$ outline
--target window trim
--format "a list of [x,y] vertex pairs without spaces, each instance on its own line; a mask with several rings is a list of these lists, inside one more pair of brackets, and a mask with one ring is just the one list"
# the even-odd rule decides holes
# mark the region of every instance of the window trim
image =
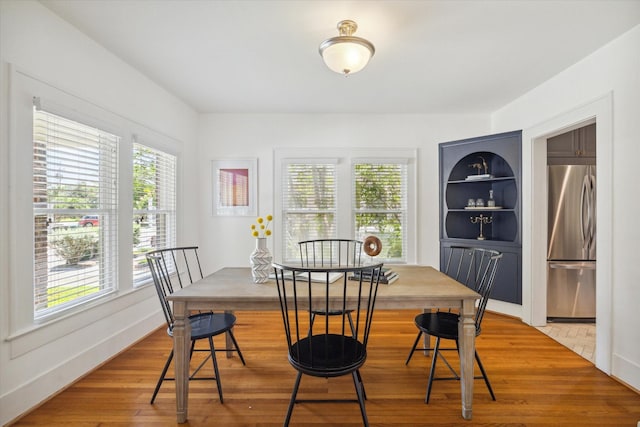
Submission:
[[[53,307],[37,308],[35,290],[37,275],[35,228],[32,230],[31,243],[33,258],[31,265],[32,276],[31,285],[33,295],[32,307],[33,323],[42,323],[74,311],[83,306],[105,297],[116,292],[118,288],[118,267],[119,263],[118,250],[118,203],[120,199],[119,153],[122,137],[121,133],[113,133],[107,124],[90,116],[82,114],[48,101],[44,101],[39,97],[33,97],[33,107],[31,111],[32,135],[30,147],[33,153],[35,141],[33,133],[36,120],[36,114],[40,113],[45,115],[42,119],[48,121],[46,114],[58,117],[62,120],[97,130],[98,132],[111,135],[116,138],[111,142],[98,142],[98,150],[113,150],[106,170],[115,175],[106,177],[110,182],[111,189],[106,192],[102,192],[102,186],[98,187],[100,194],[105,194],[107,205],[103,205],[103,201],[99,201],[98,207],[89,209],[81,209],[78,215],[89,214],[94,214],[104,215],[100,230],[101,261],[98,265],[98,283],[106,285],[105,289],[100,289],[94,293],[76,298],[70,301],[58,304]],[[37,207],[33,202],[30,209],[32,225],[36,216],[46,214],[63,214],[69,210]],[[35,198],[34,180],[31,180],[32,193]],[[104,178],[101,172],[97,172],[101,182]],[[49,230],[47,230],[47,241],[49,238]],[[75,279],[74,284],[81,286]],[[32,161],[32,172],[35,165]]]

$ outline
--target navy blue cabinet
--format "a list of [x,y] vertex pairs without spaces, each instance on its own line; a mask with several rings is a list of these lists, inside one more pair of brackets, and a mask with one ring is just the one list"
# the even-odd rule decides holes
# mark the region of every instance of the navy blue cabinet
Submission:
[[491,298],[517,304],[522,303],[521,242],[521,150],[522,143],[521,130],[504,133],[484,136],[457,141],[446,142],[439,145],[440,199],[440,224],[441,268],[445,260],[445,249],[451,246],[482,247],[498,250],[504,254],[501,262]]

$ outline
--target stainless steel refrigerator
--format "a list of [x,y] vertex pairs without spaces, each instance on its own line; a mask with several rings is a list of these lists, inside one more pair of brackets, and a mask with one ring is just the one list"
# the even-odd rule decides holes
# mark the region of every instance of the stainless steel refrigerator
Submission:
[[548,165],[548,172],[548,243],[547,266],[547,316],[549,320],[565,321],[588,320],[595,320],[596,252],[596,165]]

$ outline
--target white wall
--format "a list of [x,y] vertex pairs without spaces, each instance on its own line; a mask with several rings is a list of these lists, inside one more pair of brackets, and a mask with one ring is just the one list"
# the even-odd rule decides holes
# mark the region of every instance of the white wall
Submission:
[[[312,114],[254,115],[211,114],[201,116],[199,135],[200,154],[198,167],[201,181],[209,184],[201,188],[199,208],[203,255],[210,262],[207,266],[210,272],[225,266],[247,266],[249,256],[255,244],[249,229],[255,219],[247,217],[212,217],[211,178],[211,160],[229,158],[258,158],[259,214],[264,215],[274,212],[273,166],[274,148],[297,147],[325,147],[329,156],[333,147],[397,147],[418,149],[417,186],[418,201],[417,262],[436,266],[439,261],[438,194],[438,143],[489,133],[489,116],[418,115],[357,115]],[[279,234],[274,229],[274,238]],[[269,242],[272,250],[274,242]]]
[[[525,170],[529,174],[522,179],[533,188],[536,180],[545,178],[535,174],[537,164],[530,156],[537,152],[537,144],[544,141],[539,132],[552,132],[554,128],[569,127],[594,116],[598,126],[603,125],[605,129],[598,129],[598,281],[596,362],[600,368],[640,390],[640,317],[638,311],[640,300],[640,254],[638,250],[640,235],[637,219],[640,208],[637,174],[640,147],[640,25],[633,29],[581,61],[493,114],[493,132],[521,127],[526,138],[523,142]],[[535,248],[545,248],[544,234],[536,224],[532,200],[524,199],[525,224],[532,241],[524,243]],[[523,270],[535,275],[539,266],[535,250],[524,261]],[[535,297],[539,281],[532,283],[529,279],[522,289]],[[535,306],[530,308],[533,316],[540,310]]]
[[[31,271],[20,271],[15,249],[21,245],[19,236],[15,236],[15,220],[30,215],[9,204],[16,199],[16,183],[9,185],[13,178],[10,147],[24,142],[9,139],[20,133],[15,131],[16,120],[9,108],[16,100],[8,99],[16,71],[30,75],[68,94],[93,104],[123,119],[130,127],[158,134],[176,143],[176,149],[181,153],[179,166],[183,172],[179,177],[179,184],[183,189],[197,188],[195,137],[197,129],[197,113],[72,27],[35,1],[1,0],[0,5],[0,236],[0,384],[0,424],[3,425],[119,352],[162,324],[163,320],[157,305],[157,297],[152,287],[119,295],[94,308],[36,328],[32,331],[16,334],[9,322],[11,309],[11,289],[20,284],[20,279],[31,277]],[[179,218],[179,238],[181,242],[198,243],[197,212],[183,206],[197,206],[195,191],[181,191]],[[18,343],[29,342],[29,350],[17,349]],[[29,305],[18,310],[33,310]]]

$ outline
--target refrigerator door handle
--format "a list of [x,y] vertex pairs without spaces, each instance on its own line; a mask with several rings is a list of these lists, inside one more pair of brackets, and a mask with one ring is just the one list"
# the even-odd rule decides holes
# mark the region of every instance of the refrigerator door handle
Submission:
[[591,252],[595,244],[596,228],[596,185],[595,176],[592,174],[589,175],[590,191],[590,213],[589,236],[589,251]]
[[[583,179],[580,200],[580,205],[581,209],[580,216],[580,227],[582,239],[582,243],[583,251],[588,250],[589,238],[588,233],[589,235],[590,212],[590,208],[589,197],[590,199],[589,182],[590,180],[588,175],[585,175]],[[587,216],[586,221],[585,220],[585,215]]]
[[582,270],[584,269],[589,270],[595,270],[596,267],[595,262],[591,261],[579,262],[558,262],[548,261],[548,267],[552,269]]

